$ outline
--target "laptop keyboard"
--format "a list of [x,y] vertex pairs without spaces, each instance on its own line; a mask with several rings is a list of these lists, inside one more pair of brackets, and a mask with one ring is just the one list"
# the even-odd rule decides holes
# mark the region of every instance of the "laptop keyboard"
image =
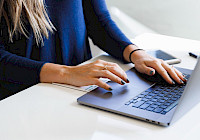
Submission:
[[[180,98],[184,90],[185,86],[185,84],[181,85],[176,84],[174,85],[170,85],[165,82],[164,82],[155,83],[155,84],[149,88],[124,104],[127,106],[131,106],[135,108],[138,108],[149,111],[162,114],[164,115],[165,114],[175,107],[178,103],[178,101]],[[186,78],[189,79],[189,75],[186,75]]]

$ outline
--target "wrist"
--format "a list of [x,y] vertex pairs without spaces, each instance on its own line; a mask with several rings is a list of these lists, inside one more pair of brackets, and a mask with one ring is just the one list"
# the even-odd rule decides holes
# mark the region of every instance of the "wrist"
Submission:
[[[135,52],[137,56],[138,53],[136,52],[141,51],[145,51],[142,49],[135,49],[132,51],[131,52],[129,55],[129,61],[133,63],[134,63],[132,59],[132,54],[133,56]],[[135,58],[134,56],[133,58]],[[140,54],[140,53],[139,52],[139,54]]]
[[134,63],[138,58],[143,57],[143,56],[145,52],[143,49],[139,49],[139,47],[135,45],[131,44],[132,45],[127,46],[124,51],[123,56],[124,54],[124,58],[127,62],[131,62]]
[[40,82],[45,83],[54,83],[52,82],[58,83],[62,83],[66,82],[67,77],[68,73],[69,69],[68,71],[68,66],[61,65],[57,64],[50,63],[46,63],[46,65],[45,63],[41,69],[40,76]]
[[138,47],[136,45],[132,44],[130,45],[129,45],[125,48],[123,53],[124,59],[128,62],[130,62],[129,56],[132,51],[136,49],[138,49]]

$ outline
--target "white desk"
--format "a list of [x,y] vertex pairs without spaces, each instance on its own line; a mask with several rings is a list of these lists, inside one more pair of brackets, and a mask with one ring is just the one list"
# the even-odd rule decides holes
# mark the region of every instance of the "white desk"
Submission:
[[[49,84],[38,84],[30,88],[19,93],[0,102],[0,139],[3,140],[108,140],[133,140],[131,139],[140,140],[146,139],[150,140],[159,139],[167,140],[176,138],[184,140],[189,139],[199,139],[200,135],[199,131],[200,129],[200,105],[198,105],[194,108],[186,115],[172,126],[168,127],[162,127],[151,124],[130,118],[99,110],[87,107],[77,104],[76,99],[85,93],[83,92],[65,88]],[[159,48],[170,51],[172,53],[183,59],[183,61],[180,65],[189,68],[193,68],[196,62],[196,59],[189,57],[187,51],[194,48],[199,49],[200,47],[200,42],[183,39],[150,34],[144,34],[136,38],[136,44],[137,44],[144,48]],[[129,69],[133,65],[124,65],[120,63],[125,70]],[[100,58],[112,61],[117,61],[105,56]],[[171,47],[173,51],[170,50]]]

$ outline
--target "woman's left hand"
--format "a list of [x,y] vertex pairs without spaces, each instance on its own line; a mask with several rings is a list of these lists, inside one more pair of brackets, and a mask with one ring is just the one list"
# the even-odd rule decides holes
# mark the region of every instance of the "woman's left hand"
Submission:
[[184,75],[178,70],[172,66],[171,66],[164,61],[165,60],[155,58],[149,55],[144,51],[142,50],[138,50],[140,51],[136,51],[131,55],[131,59],[132,61],[135,65],[136,70],[142,73],[144,73],[151,76],[152,75],[153,75],[157,72],[170,84],[175,84],[175,82],[179,84],[183,84],[188,79],[185,79]]

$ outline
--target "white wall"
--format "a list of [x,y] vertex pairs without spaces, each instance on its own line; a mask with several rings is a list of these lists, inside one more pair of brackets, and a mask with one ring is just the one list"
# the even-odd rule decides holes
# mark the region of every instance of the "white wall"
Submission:
[[162,34],[181,37],[193,39],[200,40],[200,0],[106,0],[108,7],[113,6],[115,6],[133,18],[138,21],[157,32]]

